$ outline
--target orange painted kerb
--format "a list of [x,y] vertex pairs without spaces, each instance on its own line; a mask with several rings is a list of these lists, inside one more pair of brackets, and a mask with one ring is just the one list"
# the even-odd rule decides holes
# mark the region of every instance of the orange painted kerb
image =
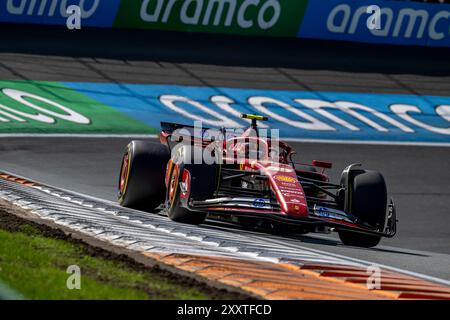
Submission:
[[28,180],[16,177],[12,175],[1,172],[0,173],[0,177],[1,179],[10,181],[25,185],[30,186],[34,186],[37,184],[33,182]]
[[309,299],[332,300],[355,299],[359,300],[388,299],[450,299],[450,287],[443,286],[420,279],[398,273],[381,270],[381,289],[369,290],[366,284],[369,276],[364,267],[311,264],[305,264],[301,266],[290,264],[282,264],[260,261],[218,257],[150,252],[144,252],[143,254],[165,264],[176,267],[181,270],[191,272],[208,280],[236,287],[265,299]]

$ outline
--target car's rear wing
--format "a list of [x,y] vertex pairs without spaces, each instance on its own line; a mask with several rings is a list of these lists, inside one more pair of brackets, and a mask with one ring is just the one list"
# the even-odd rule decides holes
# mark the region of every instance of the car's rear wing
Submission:
[[[180,124],[176,123],[166,122],[160,122],[162,131],[172,134],[175,130],[186,128],[186,129],[190,129],[194,130],[195,127],[191,125]],[[208,130],[211,128],[201,128],[204,130]]]
[[204,141],[208,141],[217,140],[219,136],[223,139],[228,139],[240,136],[243,132],[243,128],[231,129],[218,128],[202,127],[198,128],[194,126],[182,124],[166,122],[161,122],[161,126],[162,132],[166,135],[172,135],[178,131],[178,135],[191,138],[192,140],[196,139],[200,139]]

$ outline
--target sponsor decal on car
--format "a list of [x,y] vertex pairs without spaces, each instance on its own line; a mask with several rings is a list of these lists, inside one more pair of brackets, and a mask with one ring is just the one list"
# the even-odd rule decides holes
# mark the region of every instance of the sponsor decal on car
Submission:
[[325,218],[329,218],[338,220],[342,220],[348,222],[354,222],[350,219],[349,219],[346,213],[342,211],[336,209],[324,207],[316,205],[314,205],[314,208],[312,212],[314,215]]
[[265,168],[265,170],[273,172],[291,173],[292,173],[295,171],[291,168],[290,168],[282,166],[269,166]]
[[297,179],[293,177],[289,176],[281,175],[278,175],[274,176],[274,179],[281,182],[293,183],[297,182]]
[[298,184],[294,182],[293,183],[289,182],[280,181],[278,184],[278,187],[283,190],[294,190],[292,191],[298,190]]
[[257,208],[261,208],[265,207],[266,203],[266,199],[259,198],[255,198],[257,199],[254,199],[253,203],[253,207]]
[[303,192],[302,192],[297,189],[284,189],[281,191],[283,195],[290,196],[297,195],[301,196],[304,195]]
[[186,169],[184,169],[183,172],[181,181],[180,186],[180,198],[181,200],[185,200],[189,198],[191,183],[190,185],[191,177],[190,172]]

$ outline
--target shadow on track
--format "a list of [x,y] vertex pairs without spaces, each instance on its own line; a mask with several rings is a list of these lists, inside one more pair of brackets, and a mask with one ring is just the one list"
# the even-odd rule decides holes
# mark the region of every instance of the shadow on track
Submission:
[[274,236],[278,238],[277,241],[289,240],[293,240],[297,242],[292,244],[292,241],[286,242],[287,245],[302,245],[302,243],[313,244],[335,247],[339,246],[351,248],[360,250],[378,252],[393,253],[401,255],[413,256],[422,257],[430,257],[424,254],[418,253],[409,252],[398,250],[373,247],[375,248],[365,248],[346,246],[342,244],[339,240],[329,239],[314,237],[313,233],[306,235],[300,235],[292,233],[274,235],[262,230],[258,230],[224,222],[214,221],[209,220],[205,226],[210,229],[215,229],[228,232],[239,231],[242,233],[256,234],[259,236],[264,236],[265,235],[273,237]]
[[283,38],[244,37],[226,35],[165,32],[147,30],[87,29],[72,31],[62,27],[0,25],[3,31],[0,52],[77,57],[90,57],[127,60],[165,61],[176,63],[194,63],[233,66],[256,67],[292,68],[310,70],[327,70],[395,74],[401,73],[440,76],[450,75],[450,64],[448,58],[450,50],[445,48],[427,48],[408,46],[394,46]]

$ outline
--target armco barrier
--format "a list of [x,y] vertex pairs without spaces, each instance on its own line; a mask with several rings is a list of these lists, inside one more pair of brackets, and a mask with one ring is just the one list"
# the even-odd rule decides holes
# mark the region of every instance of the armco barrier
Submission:
[[[302,38],[355,41],[361,42],[406,45],[433,46],[450,47],[450,5],[443,4],[423,3],[408,1],[358,0],[327,0],[325,1],[309,1],[300,31],[298,36]],[[377,4],[381,10],[381,29],[370,30],[366,23],[370,15],[366,13],[366,7]]]
[[122,2],[115,23],[115,27],[160,29],[167,30],[237,34],[278,36],[295,37],[300,26],[307,0],[186,0],[182,1],[162,0],[128,0]]
[[67,9],[70,5],[76,5],[80,6],[82,16],[83,26],[102,27],[112,27],[121,0],[2,0],[0,3],[0,22],[20,23],[29,24],[58,25],[66,25],[68,14],[66,13]]
[[65,25],[67,17],[66,8],[73,4],[81,6],[82,16],[82,26],[155,29],[181,31],[222,33],[229,34],[263,35],[293,37],[297,35],[306,5],[308,0],[2,0],[0,4],[0,22],[25,23],[52,25]]
[[[73,4],[81,6],[82,16],[82,26],[91,27],[155,29],[164,30],[245,35],[293,37],[389,44],[450,47],[450,4],[419,3],[411,1],[363,0],[2,0],[0,4],[0,22],[41,24],[50,25],[65,25],[67,17],[66,8]],[[381,30],[369,30],[366,25],[369,16],[366,12],[366,8],[371,5],[378,5],[381,9]]]

